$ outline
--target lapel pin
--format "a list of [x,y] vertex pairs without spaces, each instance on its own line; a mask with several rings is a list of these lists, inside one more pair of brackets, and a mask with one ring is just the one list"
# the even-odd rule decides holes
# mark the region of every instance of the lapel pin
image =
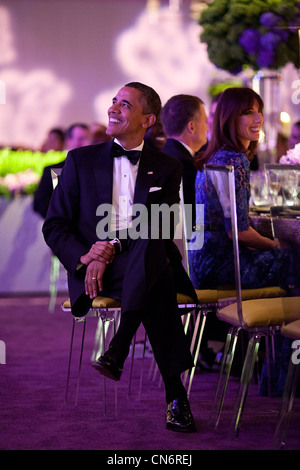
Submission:
[[154,173],[152,172],[154,171],[148,171],[147,175],[148,173],[149,175]]

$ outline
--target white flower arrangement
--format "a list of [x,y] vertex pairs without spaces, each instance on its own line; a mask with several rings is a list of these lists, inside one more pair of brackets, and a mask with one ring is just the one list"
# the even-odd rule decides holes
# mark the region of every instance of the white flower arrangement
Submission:
[[43,172],[44,167],[63,161],[66,157],[66,152],[60,152],[51,150],[45,153],[29,150],[13,150],[9,148],[0,149],[0,197],[3,196],[10,198],[16,195],[29,194],[33,194],[37,187]]
[[300,164],[300,143],[297,143],[293,149],[289,149],[286,154],[281,157],[279,161],[280,164]]
[[26,170],[15,174],[9,173],[3,177],[0,177],[0,185],[5,187],[12,193],[20,193],[25,190],[25,188],[31,185],[38,185],[40,178],[31,168]]

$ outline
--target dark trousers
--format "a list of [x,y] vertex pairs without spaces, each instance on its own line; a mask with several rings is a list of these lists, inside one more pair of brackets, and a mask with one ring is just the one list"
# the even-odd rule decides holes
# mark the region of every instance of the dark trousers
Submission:
[[192,367],[193,363],[189,348],[187,337],[184,333],[183,325],[177,304],[175,282],[172,268],[166,254],[163,240],[129,240],[126,251],[117,256],[106,276],[104,285],[105,295],[121,298],[122,312],[119,328],[110,344],[109,351],[121,367],[127,357],[132,339],[140,324],[142,323],[146,331],[159,369],[162,375],[166,390],[166,399],[168,403],[175,398],[185,395],[185,391],[180,379],[180,373]]

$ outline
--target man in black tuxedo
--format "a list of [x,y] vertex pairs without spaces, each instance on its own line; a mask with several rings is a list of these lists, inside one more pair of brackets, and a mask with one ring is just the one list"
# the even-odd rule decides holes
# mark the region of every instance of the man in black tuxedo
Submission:
[[195,224],[195,179],[197,171],[194,161],[195,153],[206,143],[207,139],[206,134],[208,129],[206,112],[202,100],[196,96],[183,94],[179,94],[172,97],[167,101],[162,110],[161,115],[161,119],[164,131],[167,137],[167,139],[162,151],[172,156],[178,160],[183,164],[183,172],[182,179],[183,187],[184,203],[192,205],[193,209],[193,221]]
[[[94,297],[100,294],[121,300],[122,310],[120,325],[107,350],[92,366],[100,373],[115,380],[119,380],[131,341],[140,323],[144,325],[165,385],[167,406],[167,428],[185,432],[194,431],[194,423],[186,393],[180,378],[180,373],[194,366],[176,301],[176,291],[194,296],[195,292],[182,265],[180,255],[173,241],[175,212],[170,211],[170,224],[167,230],[162,228],[162,218],[156,209],[162,206],[176,208],[179,202],[179,190],[182,168],[178,161],[144,144],[144,134],[159,116],[161,105],[160,98],[152,88],[137,82],[132,82],[121,88],[113,99],[112,104],[108,111],[109,121],[106,133],[114,137],[114,141],[73,150],[68,155],[57,186],[53,194],[43,229],[44,236],[47,243],[68,271],[69,290],[73,315],[79,316],[86,315]],[[126,150],[132,150],[137,161],[128,160],[132,155],[125,156]]]
[[[44,168],[42,176],[39,185],[34,193],[33,208],[35,212],[40,214],[44,218],[45,218],[52,195],[53,191],[53,186],[51,172],[51,168],[63,168],[66,159],[56,164],[51,165]],[[68,128],[66,132],[65,137],[66,150],[71,150],[83,146],[88,145],[89,141],[89,129],[86,123],[74,123]]]

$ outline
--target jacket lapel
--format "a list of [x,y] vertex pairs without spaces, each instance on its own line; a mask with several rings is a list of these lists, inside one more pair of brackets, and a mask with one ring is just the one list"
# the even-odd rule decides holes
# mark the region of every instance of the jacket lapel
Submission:
[[[112,204],[113,176],[113,160],[110,156],[110,153],[112,142],[103,144],[100,144],[98,151],[95,154],[95,158],[93,164],[93,172],[99,200],[99,203],[105,203]],[[145,145],[143,149],[140,161],[136,183],[134,197],[134,203],[146,204],[147,199],[156,171],[155,159],[151,158],[152,150]],[[100,160],[102,164],[98,164]]]
[[99,148],[97,152],[95,152],[95,158],[93,164],[93,172],[99,200],[99,204],[112,204],[113,176],[113,160],[110,155],[111,145],[112,147],[112,142],[108,142],[110,143],[100,144]]
[[151,156],[151,151],[148,147],[144,146],[141,157],[139,167],[136,183],[135,191],[134,196],[134,203],[137,203],[145,205],[146,203],[150,188],[152,184],[153,179],[155,175],[155,167],[154,160]]

